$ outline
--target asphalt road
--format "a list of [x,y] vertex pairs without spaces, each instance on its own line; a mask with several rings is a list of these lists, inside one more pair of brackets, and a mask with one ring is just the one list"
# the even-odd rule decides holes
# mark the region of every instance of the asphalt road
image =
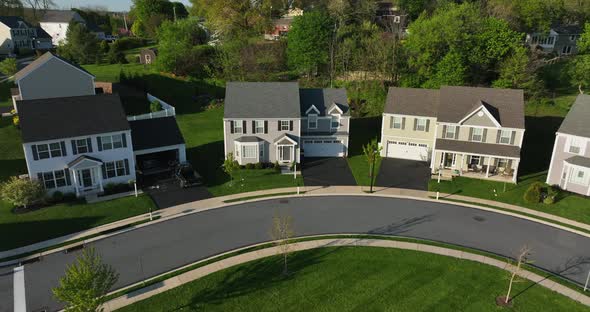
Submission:
[[[153,225],[102,240],[93,244],[102,256],[104,261],[114,266],[120,274],[117,288],[136,282],[140,280],[225,251],[269,240],[269,231],[272,217],[279,211],[286,211],[293,217],[296,234],[300,236],[318,234],[341,233],[373,233],[430,239],[480,249],[507,256],[513,256],[525,243],[532,248],[532,258],[537,266],[557,273],[579,283],[583,282],[590,267],[590,238],[514,217],[447,204],[398,199],[371,197],[340,196],[336,197],[310,197],[289,199],[288,202],[273,200],[237,205],[189,215]],[[28,311],[45,308],[50,311],[61,307],[52,298],[50,289],[56,285],[66,266],[73,261],[78,252],[68,254],[60,253],[47,256],[42,261],[25,265],[25,279]],[[1,275],[13,268],[4,268],[0,273],[0,311],[12,311],[12,293],[10,275]]]

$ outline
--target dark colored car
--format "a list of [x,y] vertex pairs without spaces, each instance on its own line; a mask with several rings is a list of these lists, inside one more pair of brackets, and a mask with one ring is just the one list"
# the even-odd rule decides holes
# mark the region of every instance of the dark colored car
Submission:
[[175,174],[176,178],[179,182],[181,187],[184,188],[201,185],[202,183],[202,179],[200,175],[194,170],[191,164],[187,163],[184,163],[177,166]]

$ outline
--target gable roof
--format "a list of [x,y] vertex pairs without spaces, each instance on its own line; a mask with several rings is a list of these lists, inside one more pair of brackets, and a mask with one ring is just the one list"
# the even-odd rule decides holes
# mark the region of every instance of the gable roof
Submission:
[[19,28],[21,24],[21,23],[25,25],[30,28],[32,26],[29,24],[20,17],[18,16],[0,16],[0,23],[1,23],[12,29],[13,28]]
[[524,95],[523,90],[473,87],[449,87],[441,87],[437,119],[441,122],[457,123],[464,119],[469,113],[473,112],[474,107],[483,105],[493,116],[502,127],[525,129],[524,116]]
[[299,86],[297,82],[229,82],[226,86],[226,93],[224,109],[224,118],[297,118],[301,117],[300,108]]
[[584,137],[590,137],[590,95],[585,94],[581,94],[577,96],[576,100],[561,125],[558,131],[560,133],[574,135]]
[[554,31],[559,34],[568,35],[578,35],[583,33],[583,27],[577,24],[572,24],[570,25],[556,25],[551,28]]
[[184,139],[174,116],[168,117],[156,118],[132,121],[129,122],[131,133],[134,151],[183,144],[185,143]]
[[40,20],[40,22],[45,23],[68,23],[74,19],[79,21],[83,21],[83,19],[77,12],[69,10],[47,10]]
[[19,113],[23,143],[82,136],[128,130],[130,127],[118,95],[97,95],[57,98],[18,101],[17,105]]
[[39,27],[35,27],[37,34],[37,38],[46,38],[50,39],[52,38],[43,28]]
[[350,116],[350,111],[346,89],[342,88],[334,89],[336,88],[326,88],[324,89],[300,89],[299,93],[301,104],[301,114],[304,115],[313,105],[319,112],[319,116],[327,116],[334,105],[335,105],[342,111],[344,116]]
[[384,110],[385,113],[428,117],[436,117],[438,109],[440,91],[432,89],[402,88],[390,87],[388,93]]
[[72,66],[85,73],[92,77],[96,77],[81,67],[69,61],[54,54],[50,52],[47,52],[41,56],[34,61],[29,64],[14,75],[14,80],[16,83],[23,78],[44,64],[52,58],[56,58],[62,61],[68,65]]
[[501,124],[499,122],[499,114],[497,109],[491,105],[487,103],[480,100],[476,104],[471,112],[464,117],[459,123],[462,124],[467,120],[480,111],[487,115],[488,117],[492,122],[492,123],[498,127],[501,127]]

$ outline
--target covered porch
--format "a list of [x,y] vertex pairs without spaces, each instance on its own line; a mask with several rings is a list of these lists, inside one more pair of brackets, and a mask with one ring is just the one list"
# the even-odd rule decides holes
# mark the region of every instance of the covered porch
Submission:
[[73,179],[73,184],[75,191],[77,197],[100,193],[104,192],[101,170],[103,162],[99,159],[88,156],[80,156],[68,164],[67,167],[71,170]]
[[294,162],[298,162],[298,149],[297,151],[298,142],[294,139],[288,135],[284,135],[274,142],[276,152],[276,160],[281,164],[290,164]]
[[434,168],[433,173],[447,178],[451,178],[457,176],[479,179],[485,179],[503,182],[507,182],[516,183],[519,163],[520,159],[501,156],[497,156],[469,153],[465,153],[449,151],[437,151],[435,157],[439,161]]

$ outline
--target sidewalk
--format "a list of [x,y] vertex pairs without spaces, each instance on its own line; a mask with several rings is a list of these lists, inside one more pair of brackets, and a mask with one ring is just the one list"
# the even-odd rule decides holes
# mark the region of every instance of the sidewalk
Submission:
[[[113,311],[190,282],[224,269],[251,261],[271,256],[276,255],[279,247],[272,247],[246,253],[214,262],[196,269],[170,278],[150,286],[132,292],[114,299],[104,304],[104,311]],[[369,239],[351,239],[324,239],[294,243],[290,250],[293,252],[325,247],[348,246],[364,246],[403,249],[431,253],[460,259],[473,261],[493,266],[503,270],[509,271],[514,268],[511,264],[489,257],[452,249],[423,244],[387,240]],[[520,276],[532,282],[561,294],[590,307],[590,297],[539,275],[526,270],[521,270]],[[198,262],[203,262],[210,259],[206,259]]]
[[[447,194],[442,194],[447,199],[453,199],[471,202],[475,204],[438,201],[429,197],[437,194],[422,191],[392,188],[374,187],[374,194],[367,193],[369,188],[360,186],[334,186],[322,187],[312,186],[308,187],[300,187],[301,195],[279,195],[283,193],[297,193],[297,187],[275,189],[236,194],[220,197],[216,197],[184,204],[160,210],[154,212],[152,217],[161,217],[156,220],[91,238],[75,244],[85,244],[127,231],[189,214],[226,206],[269,199],[270,197],[257,198],[225,204],[225,201],[256,196],[270,196],[278,194],[272,198],[283,198],[299,196],[303,197],[312,196],[376,196],[409,199],[452,204],[470,208],[479,209],[513,216],[544,224],[585,236],[590,237],[590,234],[553,223],[525,216],[519,213],[525,213],[551,220],[590,231],[590,225],[524,208],[481,199]],[[0,259],[11,257],[47,248],[70,241],[90,236],[148,219],[150,214],[144,214],[130,218],[76,233],[7,251],[0,252]],[[26,259],[33,258],[63,250],[69,246],[62,247],[31,255],[22,259],[1,263],[0,266],[17,264]],[[476,206],[477,203],[500,207],[515,212],[509,212],[491,208]]]

